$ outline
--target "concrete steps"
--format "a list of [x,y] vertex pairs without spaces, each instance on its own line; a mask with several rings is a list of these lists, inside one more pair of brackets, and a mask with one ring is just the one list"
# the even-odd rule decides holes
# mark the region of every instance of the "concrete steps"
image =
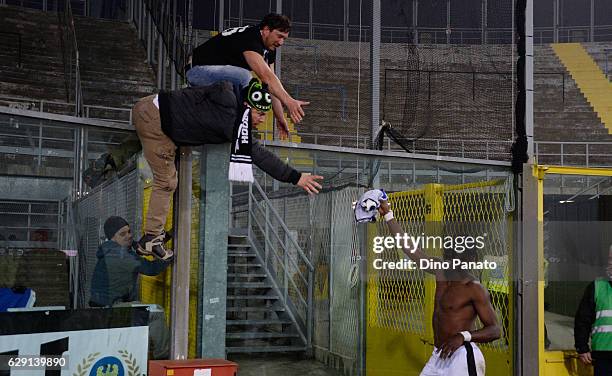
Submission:
[[244,236],[230,236],[228,243],[228,269],[226,321],[226,353],[262,353],[293,352],[306,351],[305,347],[296,328],[296,324],[288,313],[280,294],[276,292],[273,284],[256,252],[252,250]]
[[112,107],[131,107],[138,99],[151,94],[157,91],[155,74],[151,68],[146,62],[146,54],[143,47],[137,37],[136,30],[128,23],[124,21],[104,20],[86,17],[75,17],[75,26],[81,57],[81,73],[84,96],[84,103]]

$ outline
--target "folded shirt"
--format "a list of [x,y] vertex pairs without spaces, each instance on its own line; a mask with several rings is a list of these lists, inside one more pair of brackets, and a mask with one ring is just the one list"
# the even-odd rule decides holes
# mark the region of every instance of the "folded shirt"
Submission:
[[354,208],[355,216],[355,220],[359,223],[375,221],[375,217],[379,207],[380,207],[380,200],[388,200],[387,194],[381,189],[376,189],[365,192],[356,203]]

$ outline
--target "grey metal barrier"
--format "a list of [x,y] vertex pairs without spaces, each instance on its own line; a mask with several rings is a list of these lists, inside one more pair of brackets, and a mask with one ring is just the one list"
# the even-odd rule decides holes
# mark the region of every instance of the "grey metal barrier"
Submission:
[[[177,13],[177,2],[172,2],[173,6],[170,10],[170,2],[157,0],[130,0],[128,4],[128,15],[138,32],[138,37],[146,47],[148,63],[156,66],[157,70],[158,89],[177,89],[181,86],[180,77],[184,76],[184,69],[191,51],[191,44],[184,41],[191,39],[191,33],[185,21]],[[166,68],[166,60],[170,61],[170,72]],[[171,81],[168,83],[166,77],[169,73]]]
[[259,184],[256,180],[245,192],[234,194],[232,198],[235,204],[241,202],[243,205],[235,206],[232,215],[240,217],[236,220],[248,228],[248,236],[254,248],[270,271],[282,293],[281,297],[298,323],[298,329],[303,340],[310,347],[312,342],[313,290],[314,267],[302,248],[279,214]]
[[551,164],[563,166],[603,167],[612,167],[612,142],[565,142],[543,141],[535,141],[535,155],[539,164]]
[[[81,117],[84,111],[83,106],[83,96],[82,92],[80,72],[79,51],[74,24],[74,17],[72,11],[71,0],[65,0],[63,10],[60,14],[62,23],[62,31],[65,74],[68,79],[69,98],[74,98],[75,107],[74,116]],[[73,68],[74,70],[74,80],[73,77]],[[74,88],[71,84],[74,83]],[[72,88],[72,93],[70,92]]]
[[[25,98],[12,96],[0,95],[0,105],[18,109],[35,111],[65,115],[73,115],[76,110],[76,103],[72,103],[59,101],[52,101],[41,99]],[[103,120],[131,124],[131,108],[124,108],[82,104],[83,111],[82,116],[86,118]]]

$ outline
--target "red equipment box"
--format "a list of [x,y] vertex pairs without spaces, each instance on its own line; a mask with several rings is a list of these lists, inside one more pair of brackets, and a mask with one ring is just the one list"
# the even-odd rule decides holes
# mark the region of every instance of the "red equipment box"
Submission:
[[237,376],[238,364],[233,362],[222,359],[189,359],[187,360],[152,360],[148,362],[149,371],[148,376]]

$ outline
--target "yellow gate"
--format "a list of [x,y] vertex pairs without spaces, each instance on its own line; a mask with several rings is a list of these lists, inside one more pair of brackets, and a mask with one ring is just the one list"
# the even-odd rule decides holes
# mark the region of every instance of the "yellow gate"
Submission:
[[[492,302],[503,330],[502,337],[495,342],[480,345],[489,369],[494,369],[497,375],[512,375],[513,355],[513,298],[510,269],[512,253],[511,215],[513,194],[511,185],[503,179],[456,185],[426,184],[423,189],[389,194],[389,200],[395,216],[402,224],[407,233],[413,235],[432,235],[441,228],[439,224],[452,226],[454,222],[471,222],[480,233],[487,232],[487,245],[478,255],[481,260],[495,261],[499,266],[496,270],[477,276],[490,291]],[[433,351],[433,331],[431,323],[433,309],[435,282],[433,277],[419,270],[377,270],[372,267],[373,253],[368,251],[368,272],[366,354],[367,375],[418,375]],[[368,236],[371,241],[374,235],[387,235],[385,224],[378,223],[370,226]],[[405,256],[399,252],[386,252],[375,256],[386,261],[396,261]]]

